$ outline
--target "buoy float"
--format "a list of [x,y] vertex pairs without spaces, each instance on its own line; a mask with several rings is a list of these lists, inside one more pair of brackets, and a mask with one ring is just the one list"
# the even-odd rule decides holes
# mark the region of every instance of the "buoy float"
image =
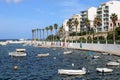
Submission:
[[74,63],[72,63],[73,68],[74,67]]
[[52,58],[55,60],[56,58],[57,57]]
[[14,66],[14,70],[17,70],[18,68],[18,66]]

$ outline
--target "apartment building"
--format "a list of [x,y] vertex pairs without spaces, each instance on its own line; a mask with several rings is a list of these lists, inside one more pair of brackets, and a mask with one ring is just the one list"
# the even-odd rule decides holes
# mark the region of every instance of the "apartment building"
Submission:
[[[75,21],[76,18],[78,22],[79,23],[77,27],[77,32],[80,32],[80,21],[81,17],[80,14],[76,14],[72,15],[68,20],[67,18],[63,23],[63,27],[67,33],[68,31],[71,32],[76,32],[76,26],[74,26],[73,21]],[[73,27],[69,28],[69,25],[68,27],[67,23],[69,19],[70,19],[71,19],[72,25],[71,26]]]
[[67,24],[68,19],[66,19],[62,24],[63,27],[66,32],[70,31],[69,30],[69,28]]
[[116,22],[116,26],[120,26],[120,1],[114,0],[110,0],[110,1],[103,3],[100,5],[99,6],[97,9],[97,16],[99,16],[100,17],[102,21],[102,25],[98,27],[97,28],[98,32],[102,32],[109,31],[113,30],[113,24],[110,18],[111,14],[115,13],[118,17],[118,21]]
[[[75,14],[71,16],[72,22],[74,22],[77,18],[78,23],[77,30],[77,32],[80,32],[80,20],[81,22],[80,18],[81,20],[81,15],[79,14]],[[72,32],[76,32],[76,25],[75,27],[73,23],[72,28],[72,30],[71,28]]]
[[96,17],[97,13],[97,8],[93,7],[91,7],[86,10],[82,11],[81,12],[81,29],[82,31],[86,31],[86,27],[84,23],[85,18],[87,18],[90,22],[90,26],[91,28],[94,27],[93,21],[94,23],[94,18]]

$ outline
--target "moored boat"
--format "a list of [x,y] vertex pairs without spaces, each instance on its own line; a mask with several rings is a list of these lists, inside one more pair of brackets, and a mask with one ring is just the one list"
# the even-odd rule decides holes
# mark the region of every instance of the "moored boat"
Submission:
[[44,57],[49,56],[49,53],[44,53],[46,54],[37,54],[37,57]]
[[97,68],[95,69],[99,72],[105,72],[106,73],[114,71],[112,70],[114,69],[104,68]]
[[74,70],[62,69],[58,69],[58,74],[67,75],[82,75],[86,74],[86,68],[82,68],[82,70]]
[[16,51],[10,52],[9,53],[10,57],[11,56],[19,57],[18,56],[20,57],[28,55],[25,53],[26,49],[16,49]]
[[64,54],[71,54],[73,52],[71,51],[64,51]]
[[120,63],[116,62],[108,62],[107,65],[110,66],[116,66],[120,65]]

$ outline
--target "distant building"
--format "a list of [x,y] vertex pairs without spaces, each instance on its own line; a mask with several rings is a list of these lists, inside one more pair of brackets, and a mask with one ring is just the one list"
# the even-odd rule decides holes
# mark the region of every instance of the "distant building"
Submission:
[[[63,25],[63,29],[64,28],[66,32],[71,31],[72,32],[76,32],[76,26],[74,26],[73,22],[76,18],[78,22],[79,23],[77,27],[77,32],[80,32],[80,21],[81,17],[80,14],[75,14],[73,15],[68,19],[65,20],[62,25]],[[69,19],[73,20],[71,21],[72,23],[71,27],[72,26],[71,30],[69,27],[67,24],[67,23]]]
[[86,31],[86,27],[84,23],[85,18],[89,18],[88,19],[90,22],[90,26],[91,28],[94,27],[93,23],[95,16],[96,18],[97,12],[97,8],[93,7],[90,7],[89,9],[82,11],[81,12],[81,30]]
[[[81,15],[79,14],[73,14],[75,15],[71,16],[72,21],[75,21],[76,18],[78,22],[79,23],[77,27],[77,32],[80,32],[80,27]],[[76,26],[73,25],[72,28],[72,32],[76,32]]]
[[109,31],[113,30],[113,26],[112,22],[110,18],[111,14],[115,13],[118,17],[118,21],[116,22],[116,26],[120,26],[120,1],[114,0],[110,0],[110,1],[103,3],[100,5],[99,6],[97,9],[97,16],[99,16],[100,17],[102,21],[102,25],[98,27],[97,28],[98,32],[102,32]]
[[69,28],[67,24],[68,19],[66,19],[63,23],[62,25],[65,31],[68,32],[69,30]]

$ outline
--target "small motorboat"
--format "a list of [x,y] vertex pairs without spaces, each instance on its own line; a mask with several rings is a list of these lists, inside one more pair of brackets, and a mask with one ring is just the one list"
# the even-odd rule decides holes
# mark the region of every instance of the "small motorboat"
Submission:
[[106,73],[114,71],[112,70],[114,69],[104,68],[97,68],[95,69],[99,72],[105,72]]
[[28,55],[25,53],[26,49],[16,49],[16,51],[10,52],[9,53],[10,56],[20,57]]
[[64,51],[64,54],[71,54],[73,52],[71,51]]
[[58,74],[67,75],[82,75],[86,74],[86,68],[83,67],[82,70],[74,70],[62,69],[58,69]]
[[120,59],[118,59],[117,62],[120,62]]
[[44,57],[49,56],[49,53],[44,53],[46,54],[37,54],[37,57]]
[[94,56],[91,58],[96,59],[100,57],[101,56]]
[[108,62],[107,65],[110,66],[116,66],[120,65],[120,63],[116,62]]

